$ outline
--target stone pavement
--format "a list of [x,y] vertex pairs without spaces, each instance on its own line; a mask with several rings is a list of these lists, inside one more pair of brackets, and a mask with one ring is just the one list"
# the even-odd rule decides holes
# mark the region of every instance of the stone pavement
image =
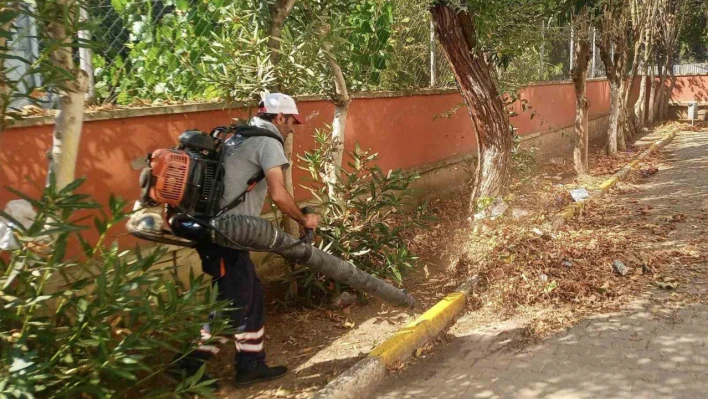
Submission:
[[[575,399],[596,398],[708,398],[708,306],[704,302],[673,310],[651,299],[667,293],[648,293],[646,299],[632,303],[622,313],[590,317],[568,330],[538,344],[515,351],[505,347],[520,334],[523,325],[514,322],[459,332],[451,343],[442,346],[438,352],[416,362],[400,374],[388,377],[374,398],[571,398]],[[642,184],[640,191],[619,196],[625,200],[637,200],[637,206],[649,205],[664,212],[680,212],[686,215],[686,222],[680,224],[668,242],[656,245],[681,245],[704,232],[705,218],[698,215],[708,210],[708,132],[681,132],[664,150],[668,166]],[[681,289],[705,297],[708,292],[708,270],[701,265],[701,275],[693,278],[693,283]]]

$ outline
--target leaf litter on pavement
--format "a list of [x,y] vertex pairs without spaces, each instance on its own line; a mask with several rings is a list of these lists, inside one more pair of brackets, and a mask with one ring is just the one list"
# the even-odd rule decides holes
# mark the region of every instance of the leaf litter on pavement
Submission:
[[[614,157],[594,154],[591,159],[593,178],[580,181],[552,179],[547,177],[562,175],[557,172],[543,172],[526,184],[515,186],[511,198],[511,208],[517,198],[523,198],[522,204],[533,216],[524,223],[509,218],[478,222],[470,232],[469,241],[455,268],[466,275],[478,274],[483,277],[486,287],[475,299],[480,315],[475,322],[484,321],[484,314],[491,320],[507,318],[522,314],[532,321],[528,329],[530,336],[541,337],[570,325],[586,314],[616,310],[654,286],[672,292],[681,286],[681,278],[674,276],[687,265],[707,260],[705,251],[695,245],[671,246],[657,245],[666,242],[680,223],[700,223],[679,212],[661,214],[648,205],[625,201],[620,195],[637,192],[646,179],[657,173],[663,159],[660,152],[645,158],[625,181],[617,186],[609,197],[593,199],[580,217],[571,221],[560,231],[551,230],[548,222],[557,211],[572,200],[565,195],[570,188],[599,183],[598,175],[607,177],[625,165],[642,151],[639,147]],[[686,300],[686,296],[674,293],[670,300]],[[622,265],[622,276],[613,265]],[[661,129],[677,128],[673,124]]]

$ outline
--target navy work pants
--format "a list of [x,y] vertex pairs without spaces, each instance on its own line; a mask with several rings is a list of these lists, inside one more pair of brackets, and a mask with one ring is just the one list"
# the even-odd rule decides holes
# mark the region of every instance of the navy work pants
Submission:
[[[203,272],[212,277],[212,283],[218,290],[218,299],[230,302],[228,317],[232,326],[236,331],[234,338],[237,351],[236,356],[236,368],[242,370],[250,369],[260,362],[264,362],[265,352],[263,347],[264,337],[264,300],[261,282],[255,272],[255,266],[251,260],[248,251],[238,250],[220,246],[209,242],[196,247],[202,263]],[[217,349],[209,346],[200,350],[215,353]],[[209,337],[208,325],[202,333],[203,337]]]

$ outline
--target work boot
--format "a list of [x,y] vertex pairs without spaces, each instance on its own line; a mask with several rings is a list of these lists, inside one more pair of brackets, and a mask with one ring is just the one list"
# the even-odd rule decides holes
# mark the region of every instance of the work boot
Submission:
[[244,386],[263,381],[265,381],[279,378],[283,376],[287,373],[287,366],[278,366],[270,367],[262,362],[258,362],[252,367],[244,369],[237,369],[235,380],[236,385]]
[[[190,377],[194,376],[205,363],[205,359],[199,357],[194,354],[191,354],[180,359],[179,355],[174,358],[172,363],[166,370],[167,374],[180,382],[185,380]],[[205,373],[201,377],[195,384],[199,384],[209,380],[213,380],[214,379]],[[218,389],[219,385],[217,381],[213,381],[210,385],[212,389]]]

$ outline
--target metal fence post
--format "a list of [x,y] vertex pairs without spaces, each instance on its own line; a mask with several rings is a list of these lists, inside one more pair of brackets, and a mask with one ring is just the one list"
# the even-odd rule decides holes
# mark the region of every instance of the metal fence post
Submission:
[[544,79],[544,62],[545,40],[545,21],[542,21],[541,32],[541,39],[542,39],[539,51],[539,79],[542,80]]
[[430,37],[429,41],[430,57],[430,87],[436,86],[436,67],[435,44],[436,46],[435,37],[434,25],[431,17],[430,24]]
[[[92,53],[91,49],[86,47],[85,42],[90,41],[91,39],[91,33],[87,30],[82,30],[78,32],[78,37],[84,42],[79,50],[80,68],[88,74],[88,89],[86,95],[87,101],[91,102],[95,99],[94,82],[94,73],[92,61]],[[81,7],[80,14],[81,22],[84,23],[88,20],[88,12],[85,7]]]
[[596,76],[596,29],[593,25],[592,30],[592,61],[591,78],[595,78]]
[[575,26],[571,25],[570,34],[570,53],[569,62],[570,60],[569,67],[569,72],[571,72],[573,68],[574,54],[574,27]]

